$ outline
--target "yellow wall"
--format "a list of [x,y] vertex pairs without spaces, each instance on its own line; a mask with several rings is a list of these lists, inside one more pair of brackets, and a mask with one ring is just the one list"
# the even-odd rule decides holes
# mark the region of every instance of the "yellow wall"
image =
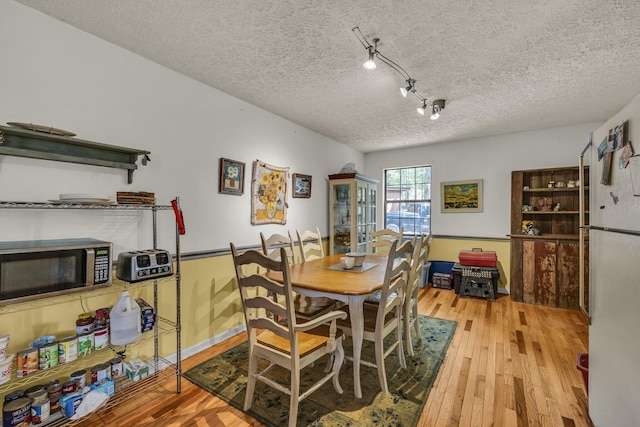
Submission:
[[[187,349],[226,335],[233,330],[243,326],[244,322],[239,295],[235,281],[233,262],[230,255],[217,256],[183,261],[181,265],[181,286],[182,350]],[[85,311],[95,312],[98,308],[112,306],[118,300],[120,288],[111,287],[107,292],[103,290],[50,299],[41,300],[33,305],[22,305],[23,310],[15,311],[11,307],[0,308],[0,334],[11,334],[9,353],[13,354],[26,348],[29,342],[43,335],[55,335],[58,340],[74,333],[76,316]],[[459,250],[478,247],[497,252],[498,266],[501,274],[499,287],[508,289],[509,267],[509,241],[456,239],[452,238],[434,238],[430,251],[429,260],[457,261]],[[175,319],[176,298],[174,280],[164,279],[158,283],[159,294],[158,313],[169,319]],[[125,287],[133,297],[141,297],[153,305],[152,284],[132,284]],[[167,356],[175,353],[176,344],[174,332],[160,337],[159,355]],[[126,356],[147,359],[153,356],[153,346],[149,342],[129,349]],[[53,377],[61,380],[73,370],[91,367],[100,361],[92,359],[91,363],[76,362],[68,371],[57,372]],[[100,359],[107,360],[115,355],[109,350],[104,350]]]
[[474,248],[481,248],[488,251],[495,251],[498,259],[497,267],[500,272],[500,277],[498,287],[509,289],[510,269],[510,242],[507,240],[478,240],[450,238],[434,238],[429,253],[428,260],[432,261],[436,260],[458,262],[458,255],[461,250],[470,250]]

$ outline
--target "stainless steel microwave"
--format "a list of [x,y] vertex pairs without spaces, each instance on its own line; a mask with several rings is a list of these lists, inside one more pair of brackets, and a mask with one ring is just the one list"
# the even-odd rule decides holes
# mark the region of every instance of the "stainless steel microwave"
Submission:
[[87,290],[111,285],[112,263],[112,243],[93,239],[58,239],[56,240],[43,240],[0,242],[0,305],[3,305]]

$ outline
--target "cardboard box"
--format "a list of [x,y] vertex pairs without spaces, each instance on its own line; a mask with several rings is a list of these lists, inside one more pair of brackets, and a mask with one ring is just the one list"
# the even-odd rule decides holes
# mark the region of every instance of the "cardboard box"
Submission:
[[127,376],[131,381],[136,382],[142,379],[147,377],[149,373],[149,369],[147,365],[139,359],[135,358],[128,361],[123,364],[124,371]]
[[139,304],[141,311],[141,316],[152,315],[156,312],[155,311],[153,307],[148,303],[144,300],[140,298],[139,298],[135,301]]
[[96,390],[100,391],[109,396],[113,396],[115,393],[115,382],[110,378],[105,378],[97,382],[90,384],[90,390]]

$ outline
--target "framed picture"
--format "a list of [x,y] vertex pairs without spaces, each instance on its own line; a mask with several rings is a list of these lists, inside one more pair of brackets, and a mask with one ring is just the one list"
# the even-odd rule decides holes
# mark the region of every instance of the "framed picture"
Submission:
[[311,194],[312,176],[308,175],[294,173],[292,180],[293,186],[293,190],[292,194],[293,198],[310,198]]
[[483,180],[478,180],[443,182],[441,184],[441,213],[462,212],[482,212],[483,208],[482,204],[483,196]]
[[220,157],[220,163],[219,192],[225,194],[242,195],[244,191],[244,177],[245,163]]
[[252,182],[252,207],[251,218],[252,224],[267,224],[271,223],[282,224],[286,224],[287,196],[287,184],[289,172],[289,167],[278,167],[256,160],[254,164]]

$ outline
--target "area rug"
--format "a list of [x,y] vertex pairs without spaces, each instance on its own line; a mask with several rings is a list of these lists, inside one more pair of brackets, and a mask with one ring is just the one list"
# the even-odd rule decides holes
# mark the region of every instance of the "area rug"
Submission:
[[[423,339],[419,344],[414,337],[414,357],[406,357],[407,369],[401,369],[395,351],[386,358],[387,377],[390,394],[381,393],[376,369],[361,365],[361,382],[363,397],[356,399],[353,392],[353,375],[352,362],[346,361],[340,372],[340,383],[344,391],[342,395],[336,393],[330,380],[300,403],[297,426],[394,426],[415,427],[419,418],[455,330],[458,322],[423,316],[418,317]],[[241,410],[244,404],[248,359],[248,344],[245,342],[185,372],[183,377]],[[258,381],[252,406],[248,412],[251,416],[269,426],[278,427],[287,424],[290,397]],[[322,360],[311,367],[305,368],[301,374],[301,391],[321,376],[326,363]],[[281,383],[289,384],[289,372],[276,367],[269,375]],[[364,359],[375,361],[373,344],[365,341],[362,354]],[[352,354],[350,339],[344,342],[346,355]],[[268,365],[262,360],[258,370],[264,369]]]

